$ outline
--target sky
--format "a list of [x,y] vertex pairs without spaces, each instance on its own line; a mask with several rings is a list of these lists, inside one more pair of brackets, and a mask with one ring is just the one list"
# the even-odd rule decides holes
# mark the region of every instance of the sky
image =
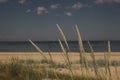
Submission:
[[28,41],[28,39],[30,39],[36,41],[57,41],[58,39],[62,39],[58,30],[56,24],[59,24],[63,30],[68,40],[77,40],[77,38],[75,30],[75,25],[78,25],[81,35],[83,40],[120,40],[120,0],[0,0],[0,41]]

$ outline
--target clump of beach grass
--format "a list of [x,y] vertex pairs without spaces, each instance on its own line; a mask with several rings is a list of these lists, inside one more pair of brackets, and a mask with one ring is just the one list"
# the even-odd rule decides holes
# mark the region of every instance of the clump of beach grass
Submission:
[[34,80],[34,79],[39,80],[42,78],[38,75],[41,75],[35,72],[33,67],[28,65],[22,64],[24,63],[19,63],[19,59],[17,58],[13,58],[7,63],[2,63],[0,66],[0,70],[3,70],[1,71],[0,72],[0,80]]
[[[64,46],[61,40],[58,40],[61,48],[63,52],[60,54],[63,56],[65,63],[65,64],[64,68],[69,70],[70,72],[70,80],[76,80],[75,77],[76,74],[74,74],[72,69],[72,65],[69,54],[69,46],[67,42],[67,39],[61,27],[57,24],[58,29],[64,41],[65,45]],[[85,54],[84,47],[83,49],[82,40],[79,38],[81,38],[78,31],[77,26],[76,29],[78,37],[80,47],[80,52],[83,52],[81,53],[82,55],[80,58],[80,62],[82,59],[83,63],[82,61],[82,66],[86,68],[86,73],[87,75],[88,67],[87,60]],[[44,54],[42,50],[31,40],[29,40],[32,45],[36,48],[36,50],[40,52],[40,53],[44,58],[47,62],[49,62],[47,58]],[[58,76],[58,73],[53,70],[54,74],[58,80],[59,77]],[[49,55],[50,59],[52,62],[53,63],[53,60],[51,55],[49,51]],[[53,68],[56,69],[57,67],[55,64]],[[49,70],[52,71],[52,68],[49,67]],[[80,78],[84,77],[85,78],[83,75],[79,77],[82,77]],[[85,77],[87,78],[88,77],[89,79],[89,76]],[[47,73],[48,73],[48,72],[46,69]],[[49,64],[52,65],[53,65],[53,64]],[[82,44],[82,47],[81,46]],[[82,48],[82,51],[81,49]]]
[[[118,80],[120,79],[119,76],[118,65],[119,67],[120,63],[119,61],[112,61],[111,58],[111,50],[110,41],[108,41],[108,53],[107,51],[104,55],[104,60],[96,60],[94,49],[93,50],[92,46],[88,40],[88,44],[90,49],[90,55],[92,60],[91,61],[87,59],[86,53],[84,49],[82,40],[79,29],[77,25],[75,27],[76,35],[78,40],[79,50],[79,61],[75,62],[72,62],[71,57],[70,55],[69,57],[70,52],[69,54],[70,50],[69,45],[67,41],[67,38],[64,33],[62,29],[62,27],[57,24],[56,23],[57,28],[63,39],[63,41],[59,39],[58,41],[61,49],[63,51],[59,54],[61,54],[64,60],[64,63],[56,62],[54,60],[51,52],[48,52],[48,58],[41,49],[41,48],[36,45],[32,40],[29,40],[29,41],[37,51],[41,54],[42,58],[38,61],[30,59],[26,60],[20,60],[17,58],[13,58],[7,63],[1,63],[0,66],[0,80],[114,80],[112,77],[111,65],[112,66],[113,66],[115,70],[116,79]],[[73,64],[74,66],[77,62],[79,66],[78,65],[77,69],[79,72],[80,73],[76,73]],[[101,71],[100,73],[100,69],[101,67],[104,68],[105,75],[104,73],[103,75]],[[91,70],[93,69],[94,75],[96,76],[91,76],[91,74],[93,74]],[[65,72],[62,72],[61,74],[61,70],[65,70]]]
[[[61,40],[58,40],[61,48],[63,52],[61,54],[63,57],[66,65],[63,67],[69,70],[70,72],[70,80],[75,80],[75,75],[76,75],[73,71],[72,64],[70,59],[69,52],[70,51],[66,36],[65,35],[61,27],[57,24],[57,27],[62,37],[65,44],[64,46]],[[81,37],[80,32],[77,25],[76,26],[75,28],[78,40],[79,47],[80,53],[80,59],[79,61],[82,74],[81,77],[87,77],[85,78],[89,77],[90,72],[89,67],[90,69],[89,64],[90,61],[88,61],[86,56],[82,41]],[[89,41],[88,40],[88,44],[91,51],[90,55],[91,55],[93,67],[94,68],[94,72],[96,76],[96,80],[104,80],[101,73],[99,71],[99,63],[100,61],[95,59],[94,51]],[[110,54],[111,50],[110,45],[110,41],[108,41],[108,53],[105,54],[104,64],[103,65],[105,66],[106,74],[108,73],[109,75],[110,78],[108,78],[111,80],[113,79],[110,77],[111,76],[110,66],[111,66]],[[43,53],[39,47],[37,47],[37,45],[30,40],[29,40],[32,44],[41,54],[48,63],[48,60]],[[55,64],[52,58],[51,54],[49,53],[50,60]],[[59,78],[56,72],[54,72],[54,76],[55,75],[57,79]],[[55,67],[57,65],[54,65],[53,69],[54,68],[57,69],[57,67]],[[85,79],[83,80],[87,80],[89,79]],[[116,68],[115,68],[116,70],[118,69]],[[51,68],[50,71],[52,70]],[[85,69],[85,73],[84,71]]]

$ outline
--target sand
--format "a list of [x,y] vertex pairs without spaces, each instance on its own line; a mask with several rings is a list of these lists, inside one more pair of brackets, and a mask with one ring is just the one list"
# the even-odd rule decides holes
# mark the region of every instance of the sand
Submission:
[[[0,62],[4,63],[5,62],[9,62],[11,58],[12,58],[25,59],[23,60],[28,59],[39,60],[43,59],[43,58],[39,52],[0,52]],[[54,61],[54,62],[63,63],[65,62],[63,57],[62,54],[64,53],[60,52],[51,52],[52,57]],[[72,62],[79,61],[79,53],[75,52],[70,52],[69,55],[70,59]],[[115,60],[120,61],[120,52],[111,52],[111,56],[110,58],[111,60]],[[102,59],[104,59],[104,52],[95,52],[95,57],[97,60]],[[117,80],[115,69],[113,66],[110,67],[111,71],[113,80]],[[58,72],[63,73],[69,73],[69,70],[59,68],[55,70]],[[75,64],[74,67],[75,65],[74,70],[76,74],[81,74],[80,68],[79,70]],[[104,67],[100,67],[99,70],[104,77],[105,74],[105,69]],[[91,67],[90,71],[90,75],[88,76],[95,76],[93,71]],[[90,60],[91,60],[90,53],[86,53],[87,59]],[[48,53],[46,52],[44,53],[45,55],[48,59],[50,58]],[[120,74],[120,67],[118,67],[117,70],[118,70],[118,74]]]
[[[3,62],[8,61],[12,58],[27,59],[31,59],[38,60],[43,59],[43,58],[39,52],[0,52],[0,62]],[[64,62],[64,59],[62,55],[62,52],[51,52],[52,57],[55,62],[61,62],[59,63]],[[79,60],[79,53],[75,52],[71,52],[69,53],[70,59],[71,61],[75,61]],[[120,52],[111,52],[111,60],[120,60]],[[104,52],[95,52],[95,58],[98,59],[104,59]],[[86,53],[88,61],[89,60],[91,59],[90,54],[91,53]],[[49,54],[46,52],[44,53],[47,58],[49,58]]]

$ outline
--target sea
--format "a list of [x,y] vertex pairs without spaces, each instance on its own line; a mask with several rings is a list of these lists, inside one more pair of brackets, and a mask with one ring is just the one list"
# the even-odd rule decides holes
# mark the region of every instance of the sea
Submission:
[[[0,41],[0,52],[37,52],[37,51],[32,44],[28,41],[11,41],[13,42],[9,41],[11,42],[7,41]],[[62,50],[58,41],[34,41],[35,44],[44,52],[61,52]],[[90,43],[93,48],[94,52],[106,52],[108,51],[108,47],[107,42],[109,41],[90,41]],[[78,41],[68,41],[68,43],[70,50],[68,51],[73,52],[79,52],[79,48]],[[120,41],[110,41],[111,47],[111,51],[114,52],[120,52]],[[90,47],[89,49],[88,41],[83,41],[83,45],[86,52],[90,52]],[[63,45],[65,45],[64,41],[63,43],[62,41]]]

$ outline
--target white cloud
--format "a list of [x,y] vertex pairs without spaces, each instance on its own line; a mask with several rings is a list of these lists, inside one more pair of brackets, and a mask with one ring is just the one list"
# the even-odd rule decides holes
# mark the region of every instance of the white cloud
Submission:
[[120,3],[120,0],[95,0],[96,5],[97,4],[108,3]]
[[65,15],[68,16],[72,16],[72,13],[70,12],[65,12]]
[[9,0],[0,0],[0,3],[5,3]]
[[54,4],[50,6],[51,9],[55,9],[59,7],[61,5],[59,4]]
[[73,4],[72,7],[72,8],[77,9],[78,9],[82,8],[82,4],[78,2],[78,3]]
[[26,13],[30,13],[32,10],[31,9],[27,9],[26,12]]
[[18,2],[21,4],[23,4],[27,1],[25,0],[20,0]]
[[45,7],[40,6],[36,8],[38,9],[36,10],[38,15],[41,15],[49,12],[47,10]]

